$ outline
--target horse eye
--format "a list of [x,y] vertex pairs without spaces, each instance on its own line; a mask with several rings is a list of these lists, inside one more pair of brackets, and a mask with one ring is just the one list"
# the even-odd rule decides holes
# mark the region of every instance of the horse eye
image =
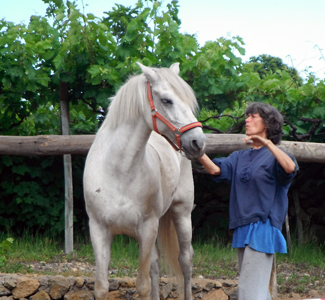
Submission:
[[173,104],[172,100],[164,98],[161,99],[162,103],[167,104]]

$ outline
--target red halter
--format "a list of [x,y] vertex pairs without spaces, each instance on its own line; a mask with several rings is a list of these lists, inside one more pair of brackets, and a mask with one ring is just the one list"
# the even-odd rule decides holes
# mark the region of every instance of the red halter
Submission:
[[157,118],[161,121],[169,128],[174,132],[176,139],[176,145],[165,136],[164,136],[168,142],[172,145],[175,150],[180,151],[182,150],[181,142],[180,138],[183,133],[187,131],[196,127],[202,127],[202,124],[199,122],[194,122],[184,126],[180,128],[178,128],[173,125],[159,113],[156,109],[153,101],[151,91],[150,84],[151,83],[147,82],[147,92],[152,114],[153,126],[156,133],[160,134],[160,133],[157,126]]

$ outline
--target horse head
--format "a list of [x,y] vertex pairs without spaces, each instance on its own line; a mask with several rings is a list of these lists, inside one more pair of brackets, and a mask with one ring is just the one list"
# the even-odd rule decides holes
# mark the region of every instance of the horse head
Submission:
[[188,159],[195,159],[201,157],[204,152],[206,138],[202,130],[202,126],[195,117],[194,113],[197,108],[197,102],[193,91],[189,85],[179,76],[179,64],[175,63],[169,68],[161,68],[159,69],[147,67],[138,63],[147,81],[148,97],[148,102],[151,112],[148,111],[145,117],[149,127],[162,135],[173,145],[175,149],[183,151]]

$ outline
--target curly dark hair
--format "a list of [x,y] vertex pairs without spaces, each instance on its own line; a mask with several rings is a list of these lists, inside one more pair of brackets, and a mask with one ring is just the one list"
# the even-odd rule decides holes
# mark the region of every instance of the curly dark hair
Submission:
[[259,114],[263,120],[265,125],[267,128],[267,138],[273,142],[276,145],[280,144],[282,137],[283,133],[282,128],[284,120],[283,116],[281,114],[277,109],[270,105],[265,103],[255,102],[250,104],[249,104],[245,111],[245,113],[248,117],[248,114],[254,114],[259,113]]

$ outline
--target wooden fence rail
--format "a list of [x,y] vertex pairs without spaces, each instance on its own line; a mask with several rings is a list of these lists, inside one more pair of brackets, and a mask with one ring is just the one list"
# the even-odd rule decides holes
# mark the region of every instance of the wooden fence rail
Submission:
[[[40,155],[49,156],[53,155],[76,154],[86,155],[94,139],[95,135],[71,135],[67,136],[57,135],[45,135],[43,136],[0,136],[0,155],[14,155],[27,156]],[[325,163],[325,143],[296,142],[283,141],[280,146],[288,152],[294,155],[298,161]],[[244,134],[206,134],[207,140],[206,154],[228,154],[234,151],[244,149],[248,147],[243,142]]]

